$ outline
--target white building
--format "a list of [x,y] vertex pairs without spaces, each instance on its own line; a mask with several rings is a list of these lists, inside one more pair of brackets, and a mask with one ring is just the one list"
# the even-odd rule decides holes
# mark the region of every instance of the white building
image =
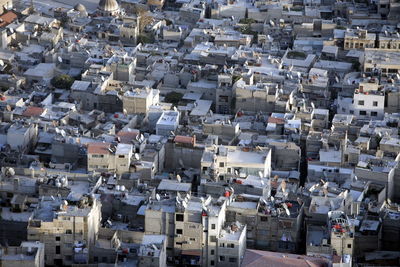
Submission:
[[159,135],[169,136],[171,134],[171,130],[173,133],[177,128],[179,125],[179,112],[177,111],[165,111],[158,120],[156,124],[156,134]]
[[385,99],[384,92],[377,90],[378,86],[377,84],[361,83],[359,89],[355,90],[353,98],[341,97],[340,95],[338,98],[338,107],[337,114],[349,114],[353,115],[359,119],[383,119],[384,115],[384,111]]
[[269,177],[271,173],[271,150],[268,148],[260,147],[257,149],[251,149],[246,147],[226,146],[209,146],[211,147],[206,147],[201,160],[201,175],[203,179],[219,180],[224,181],[228,181],[232,178],[243,177],[250,175],[259,175],[261,174],[265,177]]

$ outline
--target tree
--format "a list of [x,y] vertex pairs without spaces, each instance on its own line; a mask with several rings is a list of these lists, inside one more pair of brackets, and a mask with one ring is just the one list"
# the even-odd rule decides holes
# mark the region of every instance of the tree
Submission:
[[51,81],[51,83],[54,87],[62,89],[70,89],[75,80],[74,78],[70,76],[65,74],[62,74],[58,76],[53,78]]
[[178,92],[171,92],[167,94],[166,94],[165,98],[165,102],[171,103],[175,105],[177,105],[182,98],[183,96],[183,94]]

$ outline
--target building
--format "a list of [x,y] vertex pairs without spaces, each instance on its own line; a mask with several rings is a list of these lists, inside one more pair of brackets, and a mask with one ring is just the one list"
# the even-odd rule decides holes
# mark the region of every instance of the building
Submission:
[[126,91],[123,96],[123,108],[128,114],[132,114],[141,113],[147,114],[149,110],[150,106],[158,104],[159,100],[159,91],[155,89],[147,88],[137,89],[130,91]]
[[164,111],[161,116],[158,120],[156,124],[156,134],[158,135],[169,136],[173,133],[175,132],[179,125],[179,123],[180,115],[178,111]]
[[28,241],[39,241],[44,244],[46,257],[45,261],[46,265],[70,265],[74,263],[81,264],[88,264],[90,249],[95,243],[99,229],[101,218],[101,203],[92,196],[85,196],[80,199],[68,201],[52,197],[43,197],[39,203],[28,226]]
[[15,266],[28,267],[45,267],[45,259],[44,261],[45,251],[44,244],[39,242],[22,242],[19,247],[12,247],[2,248],[0,257],[1,265],[7,267]]
[[226,146],[212,146],[206,147],[201,160],[201,175],[202,179],[214,181],[228,181],[236,177],[245,177],[248,175],[258,175],[262,174],[262,177],[269,177],[271,173],[271,150],[268,148],[261,148],[253,149],[244,147]]
[[[114,146],[109,143],[89,143],[87,146],[87,167],[88,171],[107,171],[116,169],[115,162],[115,154],[116,150]],[[125,153],[125,149],[120,150]]]
[[376,35],[375,33],[370,33],[369,34],[367,30],[360,30],[348,29],[345,31],[344,44],[344,50],[357,49],[373,48],[375,47]]

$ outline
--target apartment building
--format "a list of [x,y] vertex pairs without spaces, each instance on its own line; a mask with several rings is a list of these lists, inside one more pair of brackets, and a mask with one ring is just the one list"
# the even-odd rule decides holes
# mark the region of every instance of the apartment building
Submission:
[[90,250],[96,240],[101,218],[101,204],[97,199],[92,196],[84,196],[78,201],[68,201],[53,197],[42,197],[28,225],[28,241],[39,241],[44,243],[46,256],[45,261],[46,265],[70,265],[74,263],[88,264]]
[[363,83],[365,84],[360,84],[359,89],[356,89],[354,93],[353,98],[348,98],[339,96],[338,101],[338,114],[348,114],[353,115],[359,119],[383,119],[384,115],[385,103],[385,95],[383,91],[378,90],[378,84],[372,83],[376,89],[367,88],[367,83]]
[[159,101],[159,91],[155,89],[147,88],[143,88],[141,89],[137,88],[137,89],[126,91],[123,96],[123,108],[128,114],[132,114],[141,113],[147,114],[148,111],[151,105],[156,105]]
[[205,148],[201,161],[201,175],[202,179],[217,181],[228,181],[232,178],[237,177],[245,177],[248,175],[260,175],[260,172],[265,177],[269,177],[271,172],[271,150],[268,148],[260,147],[253,149],[253,148],[230,146],[217,146],[209,146]]
[[375,33],[368,33],[368,31],[363,29],[347,29],[345,33],[344,42],[344,50],[357,49],[373,48],[375,47],[376,35]]
[[89,143],[87,146],[87,167],[88,171],[104,171],[115,170],[115,146],[112,146],[111,143]]

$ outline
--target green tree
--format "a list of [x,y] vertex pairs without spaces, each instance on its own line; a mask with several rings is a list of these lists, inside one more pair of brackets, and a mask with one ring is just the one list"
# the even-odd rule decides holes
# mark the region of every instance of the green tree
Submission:
[[53,78],[51,81],[51,83],[54,87],[62,89],[70,89],[75,80],[74,78],[70,76],[65,74],[62,74],[58,76]]
[[183,96],[183,94],[178,92],[171,92],[167,94],[166,94],[165,98],[165,102],[171,103],[175,105],[177,105],[182,98]]

